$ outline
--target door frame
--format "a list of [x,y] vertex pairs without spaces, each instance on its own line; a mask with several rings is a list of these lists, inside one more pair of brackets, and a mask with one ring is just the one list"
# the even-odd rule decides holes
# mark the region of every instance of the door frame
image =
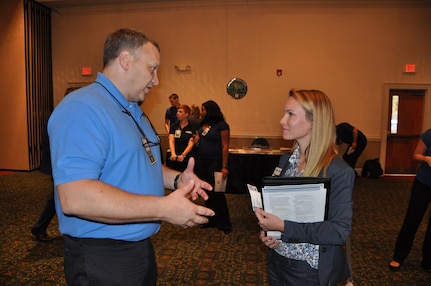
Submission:
[[390,90],[395,89],[399,89],[410,90],[408,89],[416,90],[420,89],[425,90],[424,109],[422,131],[424,131],[431,128],[431,84],[412,84],[390,83],[385,83],[382,98],[381,130],[380,159],[381,164],[383,169],[385,169],[386,163],[387,133],[388,120],[389,104],[389,100]]

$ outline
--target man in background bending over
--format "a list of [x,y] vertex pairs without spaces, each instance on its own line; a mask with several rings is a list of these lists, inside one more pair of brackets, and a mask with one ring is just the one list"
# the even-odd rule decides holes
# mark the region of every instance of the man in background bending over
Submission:
[[347,144],[348,146],[342,158],[354,169],[357,161],[360,156],[364,150],[367,144],[367,139],[365,135],[357,128],[348,123],[343,122],[336,126],[337,145],[341,145],[343,143]]
[[[156,285],[156,265],[154,252],[150,237],[159,231],[161,220],[184,227],[190,227],[208,222],[207,216],[213,216],[214,212],[189,200],[207,196],[203,189],[212,189],[209,184],[198,179],[193,173],[194,161],[190,160],[188,168],[182,173],[168,169],[162,165],[158,137],[149,120],[139,106],[153,87],[158,84],[157,72],[160,62],[160,50],[158,44],[140,32],[129,29],[121,29],[108,35],[103,51],[103,72],[98,74],[95,82],[70,94],[57,106],[49,120],[48,126],[55,190],[55,201],[60,231],[64,236],[64,266],[67,285]],[[178,190],[164,197],[164,188]]]

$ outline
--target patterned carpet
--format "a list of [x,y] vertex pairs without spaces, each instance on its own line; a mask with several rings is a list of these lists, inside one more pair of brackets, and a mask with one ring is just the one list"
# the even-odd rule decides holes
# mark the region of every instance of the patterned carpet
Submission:
[[[267,285],[265,249],[258,240],[258,230],[256,220],[250,209],[250,205],[246,194],[227,194],[233,225],[233,232],[228,235],[213,229],[184,229],[163,223],[161,231],[152,238],[155,247],[158,266],[158,285]],[[56,239],[50,243],[40,243],[31,239],[30,228],[37,218],[51,192],[51,183],[49,177],[37,171],[33,172],[15,172],[0,177],[0,285],[65,285],[63,271],[62,238],[57,229],[58,225],[55,218],[47,231]],[[382,179],[378,180],[358,178],[354,193],[354,221],[352,237],[353,266],[355,285],[431,285],[431,275],[420,268],[420,255],[426,220],[422,223],[410,255],[399,273],[392,273],[387,270],[387,265],[391,257],[393,245],[404,215],[412,182]]]

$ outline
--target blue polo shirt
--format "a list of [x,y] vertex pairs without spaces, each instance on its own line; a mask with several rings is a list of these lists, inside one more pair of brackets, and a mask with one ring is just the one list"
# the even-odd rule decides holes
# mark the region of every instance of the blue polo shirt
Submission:
[[[107,77],[99,73],[95,82],[71,93],[63,99],[55,109],[49,120],[48,125],[54,182],[55,186],[74,181],[86,179],[99,180],[131,193],[160,196],[164,196],[164,189],[160,151],[159,146],[150,147],[156,159],[156,164],[151,164],[142,144],[142,135],[130,116],[123,112],[122,105],[131,113],[151,142],[158,142],[157,136],[137,103],[128,102],[120,92]],[[157,222],[150,223],[106,224],[64,215],[59,202],[57,188],[55,187],[55,200],[60,232],[74,237],[87,238],[106,238],[130,241],[138,241],[149,237],[157,232],[161,224]]]

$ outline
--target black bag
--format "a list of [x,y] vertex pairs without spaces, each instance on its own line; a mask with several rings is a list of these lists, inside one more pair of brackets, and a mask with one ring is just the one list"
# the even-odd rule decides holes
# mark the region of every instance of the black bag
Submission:
[[362,176],[365,177],[374,178],[376,179],[383,175],[383,170],[379,161],[379,158],[374,158],[376,159],[373,159],[365,161],[362,171]]

